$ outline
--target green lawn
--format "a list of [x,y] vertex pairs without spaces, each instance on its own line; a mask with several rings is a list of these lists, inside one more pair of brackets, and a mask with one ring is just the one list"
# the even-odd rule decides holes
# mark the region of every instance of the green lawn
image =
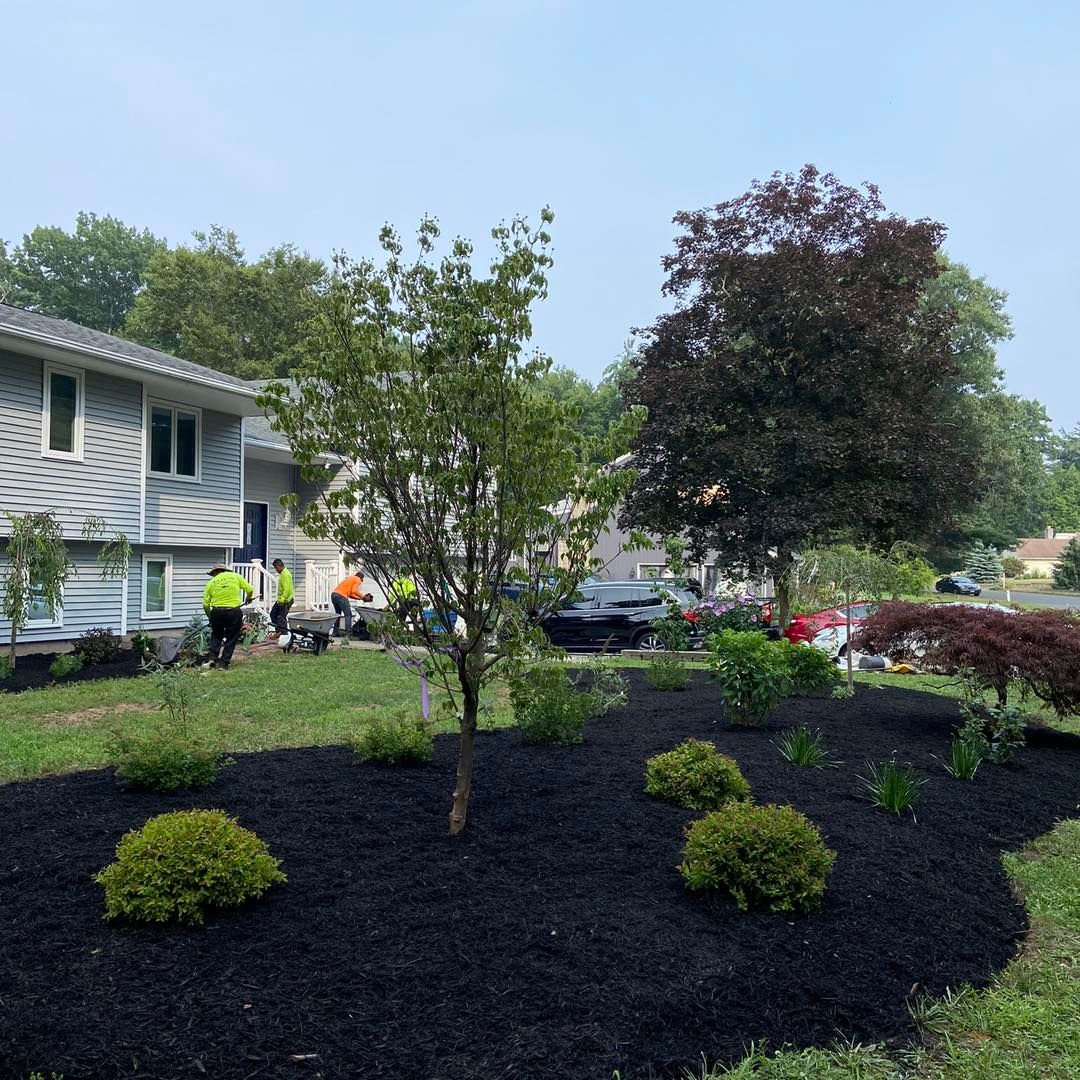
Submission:
[[[1032,915],[1032,933],[1021,956],[985,992],[963,991],[946,999],[921,1002],[916,1011],[929,1046],[905,1055],[864,1047],[773,1054],[755,1051],[736,1068],[696,1074],[703,1080],[1038,1080],[1080,1076],[1080,819],[1064,822],[1026,851],[1005,856],[1005,864]],[[197,676],[192,724],[199,734],[230,752],[342,742],[365,718],[382,709],[419,709],[419,680],[381,653],[346,649],[320,657],[267,654],[220,672]],[[109,732],[118,724],[145,725],[157,712],[159,696],[152,678],[75,684],[20,694],[0,694],[0,780],[12,780],[106,765]],[[956,682],[945,677],[859,673],[858,682],[870,686],[894,686],[958,698]],[[493,727],[512,722],[502,686],[491,690],[482,722]],[[1062,724],[1043,710],[1041,720],[1080,733],[1077,720]]]

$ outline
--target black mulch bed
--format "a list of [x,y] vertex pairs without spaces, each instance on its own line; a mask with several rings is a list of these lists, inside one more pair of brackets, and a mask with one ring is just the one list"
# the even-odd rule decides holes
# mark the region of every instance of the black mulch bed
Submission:
[[[1028,922],[1008,887],[999,858],[1076,811],[1080,788],[1080,739],[1040,730],[1010,767],[984,766],[972,785],[950,779],[932,756],[945,753],[956,706],[938,697],[896,689],[861,688],[853,701],[793,701],[784,706],[770,732],[731,729],[718,719],[715,692],[703,681],[682,695],[651,692],[635,673],[631,707],[591,725],[581,748],[523,748],[515,730],[482,735],[469,833],[454,843],[444,836],[455,754],[453,739],[439,739],[433,766],[417,770],[354,766],[343,748],[293,750],[241,756],[212,788],[196,797],[120,794],[107,770],[0,787],[0,1076],[23,1078],[29,1069],[55,1070],[67,1079],[125,1077],[238,1079],[311,1077],[609,1080],[615,1068],[625,1077],[675,1076],[701,1059],[736,1059],[749,1041],[825,1045],[839,1038],[894,1041],[909,1038],[908,994],[985,982],[1012,957]],[[676,872],[682,826],[692,815],[644,797],[641,762],[689,735],[711,738],[739,760],[759,801],[791,802],[819,823],[839,857],[821,914],[801,919],[739,912],[726,900],[688,897]],[[157,812],[187,806],[224,807],[263,837],[283,861],[290,880],[248,910],[211,918],[203,930],[149,929],[106,925],[92,874],[109,861],[120,834]],[[854,771],[895,751],[928,776],[917,822],[873,809],[859,795]],[[816,772],[787,765],[772,746],[776,728],[802,720],[819,726],[844,768]]]
[[17,656],[15,671],[8,677],[0,680],[0,692],[18,692],[42,687],[107,678],[125,678],[139,675],[142,661],[138,654],[131,650],[124,649],[111,662],[96,664],[86,664],[80,671],[58,678],[51,675],[49,668],[59,654],[55,653],[30,654]]

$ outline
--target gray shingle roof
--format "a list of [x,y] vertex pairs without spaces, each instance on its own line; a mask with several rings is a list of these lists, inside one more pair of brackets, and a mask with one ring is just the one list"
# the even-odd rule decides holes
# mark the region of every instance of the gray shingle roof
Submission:
[[271,429],[270,421],[266,417],[252,416],[247,418],[245,422],[244,435],[246,441],[254,441],[280,447],[284,449],[290,449],[290,444],[284,435]]
[[162,373],[214,381],[224,387],[252,392],[255,388],[249,382],[132,342],[64,320],[0,303],[0,330],[6,328],[51,338],[69,345],[76,349],[85,349],[108,354],[119,362],[127,360],[159,369]]

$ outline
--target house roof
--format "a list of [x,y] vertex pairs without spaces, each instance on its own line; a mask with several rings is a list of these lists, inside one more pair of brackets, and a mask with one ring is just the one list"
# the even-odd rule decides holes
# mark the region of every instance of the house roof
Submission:
[[1069,537],[1052,539],[1040,538],[1022,538],[1016,547],[1015,556],[1023,560],[1056,560],[1060,558],[1070,541]]
[[0,303],[0,335],[7,334],[26,340],[51,345],[113,361],[153,373],[197,382],[253,398],[258,389],[249,382],[124,339],[61,319]]
[[246,419],[244,434],[246,442],[255,442],[270,446],[280,447],[287,450],[291,447],[285,435],[272,429],[270,420],[264,416],[253,416]]

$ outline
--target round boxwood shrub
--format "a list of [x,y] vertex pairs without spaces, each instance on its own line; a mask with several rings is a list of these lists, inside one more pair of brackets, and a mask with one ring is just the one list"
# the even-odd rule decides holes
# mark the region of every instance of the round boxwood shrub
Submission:
[[752,907],[777,912],[807,913],[819,907],[836,854],[827,848],[817,827],[793,807],[732,803],[689,824],[680,871],[687,887],[694,891],[727,889],[742,911]]
[[263,841],[221,810],[189,810],[163,814],[150,819],[142,828],[127,833],[117,845],[116,860],[94,878],[105,887],[106,917],[158,923],[173,921],[202,925],[206,909],[235,907],[266,892],[273,883],[286,881],[278,860],[272,857]]
[[748,799],[751,790],[734,759],[719,752],[713,743],[690,738],[672,750],[652,757],[646,761],[646,793],[688,809],[699,810],[713,810],[730,802]]

